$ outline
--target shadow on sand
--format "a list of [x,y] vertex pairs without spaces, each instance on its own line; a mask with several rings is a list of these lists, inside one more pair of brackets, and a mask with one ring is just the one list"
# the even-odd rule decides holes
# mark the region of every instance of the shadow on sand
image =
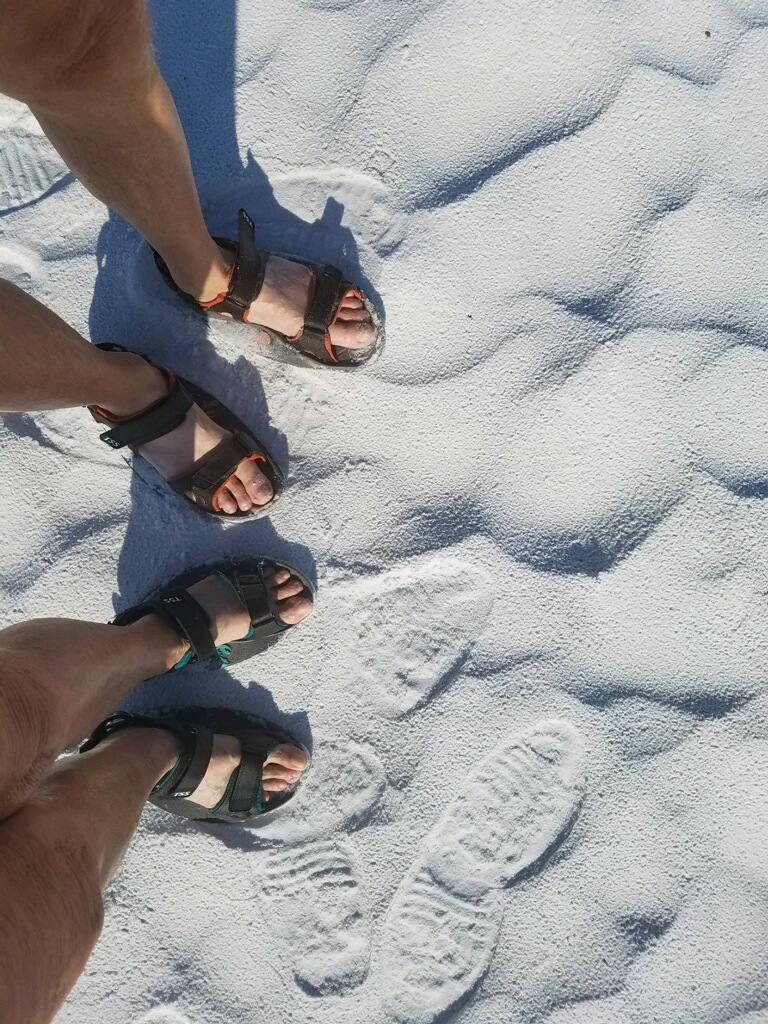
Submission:
[[[335,263],[376,297],[360,267],[356,245],[349,230],[342,226],[344,206],[329,196],[322,217],[310,224],[279,204],[267,177],[249,152],[243,160],[236,134],[235,101],[236,3],[232,0],[176,0],[153,5],[155,55],[175,99],[184,127],[210,233],[234,238],[238,208],[243,205],[256,221],[258,244],[265,248]],[[229,361],[217,349],[215,341],[240,336],[243,350],[259,345],[252,328],[209,321],[186,307],[162,284],[145,243],[126,222],[111,212],[101,231],[97,249],[98,273],[90,315],[90,331],[93,342],[112,341],[142,352],[203,386],[235,411],[287,469],[289,441],[270,424],[267,402],[258,367],[261,360],[255,347],[253,363],[243,355]],[[207,564],[225,557],[264,555],[279,558],[315,579],[314,561],[306,547],[281,540],[268,518],[225,524],[197,512],[172,494],[146,463],[140,463],[141,471],[130,475],[132,504],[119,566],[116,611],[141,600],[149,591],[187,567]],[[283,716],[259,674],[258,658],[248,665],[251,682],[245,687],[226,672],[197,666],[164,679],[161,691],[153,680],[137,688],[125,704],[132,711],[179,703],[221,704],[260,714],[293,732],[311,749],[311,736],[306,714]],[[282,500],[291,501],[289,490]]]

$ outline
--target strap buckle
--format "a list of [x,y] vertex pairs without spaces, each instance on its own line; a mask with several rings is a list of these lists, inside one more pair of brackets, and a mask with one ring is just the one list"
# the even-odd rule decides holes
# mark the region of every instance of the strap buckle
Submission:
[[259,598],[263,596],[265,592],[265,584],[261,575],[250,573],[238,573],[238,584],[245,600],[248,601],[249,597],[255,598]]

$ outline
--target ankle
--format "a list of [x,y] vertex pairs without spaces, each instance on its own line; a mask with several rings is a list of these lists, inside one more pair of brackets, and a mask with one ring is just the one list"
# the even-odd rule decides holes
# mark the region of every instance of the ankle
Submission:
[[173,630],[161,616],[151,612],[125,628],[132,631],[145,652],[149,655],[148,671],[144,678],[165,673],[170,670],[182,659],[189,649],[189,645]]
[[117,418],[124,418],[134,416],[160,401],[168,395],[168,384],[166,376],[160,369],[134,353],[102,352],[104,366],[103,385],[99,392],[100,398],[93,403]]
[[193,261],[187,261],[184,265],[167,262],[169,273],[179,289],[201,303],[211,303],[228,290],[234,264],[234,254],[221,249],[211,238],[211,247]]
[[169,771],[174,767],[183,751],[182,742],[174,732],[168,729],[136,727],[123,729],[106,738],[99,746],[101,749],[112,748],[119,750],[120,756],[126,767],[134,761],[141,763],[142,782],[153,787]]

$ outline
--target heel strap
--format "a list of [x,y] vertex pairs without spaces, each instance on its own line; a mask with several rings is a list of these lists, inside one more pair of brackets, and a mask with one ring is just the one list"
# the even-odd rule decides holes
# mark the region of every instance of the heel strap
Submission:
[[113,624],[121,626],[128,625],[149,614],[158,613],[175,633],[189,645],[194,656],[183,664],[207,661],[216,653],[216,646],[210,631],[210,620],[203,608],[185,589],[179,587],[166,590],[160,595],[121,613],[114,618]]
[[116,712],[100,723],[89,737],[78,748],[79,753],[85,753],[93,749],[109,736],[128,728],[161,728],[175,733],[182,741],[186,750],[189,744],[189,729],[183,725],[171,720],[158,719],[140,715],[133,715],[126,712]]
[[227,292],[221,300],[213,304],[205,303],[205,308],[218,313],[227,313],[238,321],[247,322],[247,313],[252,303],[257,299],[263,284],[268,255],[265,251],[255,248],[255,224],[242,207],[238,216],[238,240],[234,266]]
[[205,727],[182,724],[170,718],[155,718],[118,712],[102,722],[79,748],[81,754],[92,750],[110,735],[128,728],[158,728],[174,733],[182,742],[183,750],[172,769],[163,776],[152,790],[150,794],[185,799],[197,789],[207,772],[213,747],[213,733]]

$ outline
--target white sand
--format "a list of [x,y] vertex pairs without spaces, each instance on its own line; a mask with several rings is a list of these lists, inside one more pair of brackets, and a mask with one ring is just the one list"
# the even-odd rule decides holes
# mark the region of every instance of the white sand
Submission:
[[0,269],[95,339],[126,342],[202,380],[265,432],[290,464],[292,487],[271,520],[219,529],[132,473],[101,443],[85,411],[8,417],[1,436],[5,498],[0,512],[2,623],[51,612],[105,620],[179,568],[226,553],[275,554],[317,574],[318,613],[271,652],[230,672],[195,671],[140,687],[129,707],[196,700],[245,707],[276,717],[314,745],[313,774],[295,802],[254,831],[199,829],[151,808],[106,899],[106,930],[59,1024],[530,1024],[762,1024],[768,1020],[768,180],[768,1],[758,0],[289,0],[277,4],[189,1],[157,5],[159,58],[182,112],[211,229],[230,234],[240,203],[252,212],[264,246],[339,263],[382,297],[389,343],[378,365],[353,376],[286,368],[262,358],[248,329],[202,323],[164,292],[141,241],[74,182],[18,105],[0,104]]

